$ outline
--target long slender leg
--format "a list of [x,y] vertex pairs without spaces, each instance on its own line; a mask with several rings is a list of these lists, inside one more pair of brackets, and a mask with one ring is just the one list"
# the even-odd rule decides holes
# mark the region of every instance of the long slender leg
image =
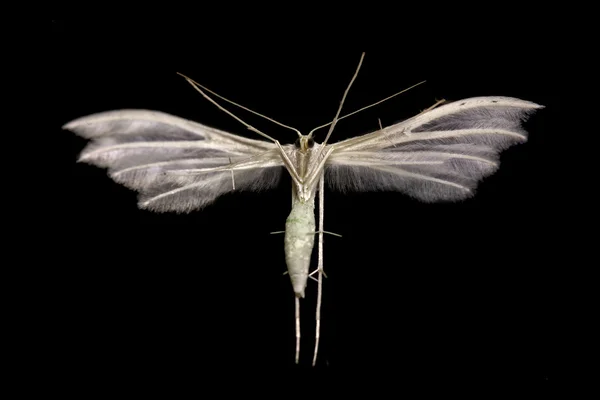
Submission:
[[[342,236],[343,235],[327,231],[322,231],[325,234],[327,234],[339,237],[341,238]],[[321,231],[316,231],[314,232],[310,232],[307,234],[314,234],[321,233]],[[271,234],[280,233],[278,232],[271,232]]]
[[316,321],[315,346],[312,366],[315,366],[317,358],[319,345],[320,333],[320,321],[321,317],[320,315],[322,296],[322,280],[324,271],[323,270],[323,243],[324,231],[323,227],[324,221],[324,174],[322,173],[320,178],[319,187],[319,232],[318,255],[318,293],[317,298]]
[[436,100],[436,103],[432,106],[420,112],[420,114],[422,114],[431,110],[437,107],[441,104],[446,102],[445,98],[440,100]]
[[295,311],[296,333],[296,346],[295,363],[297,364],[299,363],[300,347],[300,301],[299,297],[295,296]]
[[[297,364],[299,363],[300,347],[300,339],[301,335],[300,326],[300,298],[295,295],[295,315],[296,337],[296,346],[295,363]],[[294,185],[292,185],[292,206],[296,195],[296,189]]]
[[[313,169],[305,180],[304,184],[310,187],[315,180],[319,178],[323,172],[324,167],[325,163],[334,150],[336,145],[330,145],[329,148],[323,157],[319,162]],[[280,151],[284,153],[283,149]]]
[[[232,189],[235,190],[235,182],[234,173],[232,168],[230,168],[231,175],[232,181]],[[229,157],[230,166],[232,164],[231,157]]]
[[296,184],[300,185],[302,184],[302,180],[300,176],[298,174],[292,162],[289,158],[285,152],[283,148],[277,140],[274,140],[274,142],[278,148],[283,161],[286,168],[290,174],[292,178]]

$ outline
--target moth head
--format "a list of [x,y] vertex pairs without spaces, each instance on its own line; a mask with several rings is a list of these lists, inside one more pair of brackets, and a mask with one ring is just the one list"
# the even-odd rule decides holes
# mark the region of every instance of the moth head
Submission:
[[311,135],[300,135],[294,144],[296,148],[303,152],[307,151],[314,146],[314,140]]

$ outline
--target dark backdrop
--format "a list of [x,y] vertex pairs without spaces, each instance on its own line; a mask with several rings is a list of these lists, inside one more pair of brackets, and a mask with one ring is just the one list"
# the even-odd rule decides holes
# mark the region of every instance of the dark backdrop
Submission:
[[[220,94],[304,132],[331,120],[363,49],[338,50],[307,43],[282,45],[276,34],[264,41],[223,39],[218,46],[206,31],[148,24],[60,22],[53,24],[53,109],[51,133],[57,146],[53,171],[60,184],[59,229],[54,237],[61,262],[52,267],[52,277],[58,280],[51,308],[53,325],[73,365],[112,375],[167,373],[198,375],[203,367],[274,368],[294,366],[293,292],[285,271],[283,236],[268,234],[282,229],[290,207],[290,180],[287,176],[276,190],[260,193],[237,193],[224,196],[205,209],[186,215],[158,214],[137,210],[135,193],[111,181],[103,170],[75,162],[86,141],[59,127],[77,117],[112,109],[139,108],[159,110],[248,137],[257,137],[205,100],[175,72],[182,72]],[[518,50],[498,38],[499,57],[482,49],[451,49],[452,40],[442,34],[424,50],[412,52],[417,44],[368,50],[363,66],[343,109],[355,110],[425,79],[428,83],[339,123],[331,139],[335,141],[376,130],[379,117],[386,126],[410,117],[442,98],[449,100],[491,95],[512,96],[546,105],[525,124],[531,139],[502,153],[500,170],[480,184],[476,197],[460,203],[424,205],[397,193],[340,193],[325,191],[325,228],[344,237],[326,237],[322,338],[318,367],[343,370],[380,369],[408,379],[467,381],[471,379],[546,381],[555,369],[560,335],[557,328],[568,319],[560,276],[564,258],[561,204],[564,196],[554,183],[561,167],[557,162],[563,81],[558,69],[549,66],[547,48],[533,44]],[[310,282],[302,307],[302,368],[311,365],[316,285]],[[296,139],[293,133],[252,115],[230,107],[240,117],[286,144]]]

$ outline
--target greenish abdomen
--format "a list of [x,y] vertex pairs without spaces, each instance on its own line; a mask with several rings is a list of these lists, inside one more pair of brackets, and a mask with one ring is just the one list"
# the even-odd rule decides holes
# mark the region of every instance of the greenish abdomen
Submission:
[[292,206],[292,210],[286,221],[285,234],[285,255],[288,271],[296,296],[303,298],[309,271],[310,262],[315,236],[315,231],[314,196],[310,200],[303,202],[299,199],[295,199]]

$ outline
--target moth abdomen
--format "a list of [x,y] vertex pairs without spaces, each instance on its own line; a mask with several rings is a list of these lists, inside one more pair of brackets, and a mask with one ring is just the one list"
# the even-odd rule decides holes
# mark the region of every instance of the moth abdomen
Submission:
[[294,292],[297,297],[303,298],[308,276],[311,256],[314,244],[315,229],[314,200],[313,196],[307,201],[295,200],[290,213],[286,221],[285,238],[285,255],[288,272],[290,277]]

